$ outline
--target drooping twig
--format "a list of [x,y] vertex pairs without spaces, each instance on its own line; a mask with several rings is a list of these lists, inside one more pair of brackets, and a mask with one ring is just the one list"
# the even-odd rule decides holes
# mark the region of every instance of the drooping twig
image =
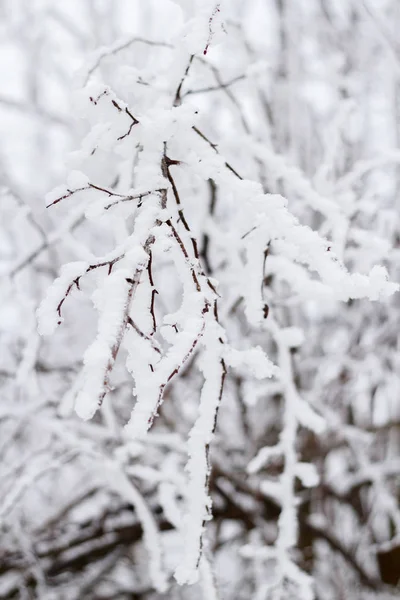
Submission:
[[137,43],[152,47],[168,48],[170,49],[174,47],[166,42],[150,40],[139,36],[137,36],[117,42],[109,48],[102,49],[95,61],[88,70],[84,82],[86,86],[91,76],[99,67],[102,61],[109,56],[113,56]]

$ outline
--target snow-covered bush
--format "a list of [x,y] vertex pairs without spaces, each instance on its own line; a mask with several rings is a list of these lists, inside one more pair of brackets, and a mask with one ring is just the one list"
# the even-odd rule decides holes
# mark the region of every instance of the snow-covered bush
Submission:
[[1,598],[220,598],[293,599],[389,596],[398,579],[394,565],[400,551],[399,473],[398,328],[397,284],[398,218],[395,209],[400,154],[395,147],[397,66],[389,33],[396,5],[350,7],[331,2],[258,2],[187,0],[164,2],[82,2],[59,8],[36,0],[28,6],[22,0],[4,5],[5,41],[19,57],[14,96],[0,100],[2,126],[9,137],[15,129],[26,151],[16,144],[2,158],[2,301],[1,341],[5,358],[1,374],[2,537]]

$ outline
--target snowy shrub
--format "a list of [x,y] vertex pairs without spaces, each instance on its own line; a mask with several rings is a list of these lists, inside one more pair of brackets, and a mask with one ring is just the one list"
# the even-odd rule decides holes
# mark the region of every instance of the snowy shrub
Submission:
[[284,600],[394,597],[400,549],[398,351],[398,216],[396,212],[399,153],[396,149],[398,67],[392,18],[399,17],[395,2],[355,6],[325,2],[177,0],[160,3],[86,1],[65,6],[19,0],[4,4],[4,41],[17,55],[15,80],[26,82],[15,96],[0,98],[0,124],[6,136],[19,136],[0,157],[2,231],[0,339],[3,347],[1,426],[2,469],[0,598],[178,598]]

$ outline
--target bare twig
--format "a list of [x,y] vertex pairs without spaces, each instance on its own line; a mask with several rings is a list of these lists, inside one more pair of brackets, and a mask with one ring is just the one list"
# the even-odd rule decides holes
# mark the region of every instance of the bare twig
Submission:
[[[219,154],[219,152],[216,144],[212,143],[196,126],[191,127],[196,133],[198,135],[218,154]],[[241,180],[243,179],[235,169],[227,162],[225,162],[225,166],[239,179]]]
[[102,61],[109,56],[113,56],[137,43],[146,45],[152,47],[157,47],[170,49],[174,47],[166,42],[149,40],[142,37],[136,36],[116,43],[111,47],[102,49],[94,64],[90,67],[87,73],[86,77],[84,81],[84,85],[87,84],[91,76],[99,67]]

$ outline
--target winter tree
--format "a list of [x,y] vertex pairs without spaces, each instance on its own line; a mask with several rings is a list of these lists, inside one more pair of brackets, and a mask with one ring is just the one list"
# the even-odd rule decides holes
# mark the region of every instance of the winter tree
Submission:
[[396,39],[400,15],[396,0],[299,0],[164,0],[83,0],[58,3],[47,0],[4,0],[1,7],[0,66],[4,84],[0,97],[1,291],[0,522],[0,597],[44,600],[117,599],[291,600],[394,599],[400,580],[400,415],[398,267],[400,240],[398,212],[400,48]]

